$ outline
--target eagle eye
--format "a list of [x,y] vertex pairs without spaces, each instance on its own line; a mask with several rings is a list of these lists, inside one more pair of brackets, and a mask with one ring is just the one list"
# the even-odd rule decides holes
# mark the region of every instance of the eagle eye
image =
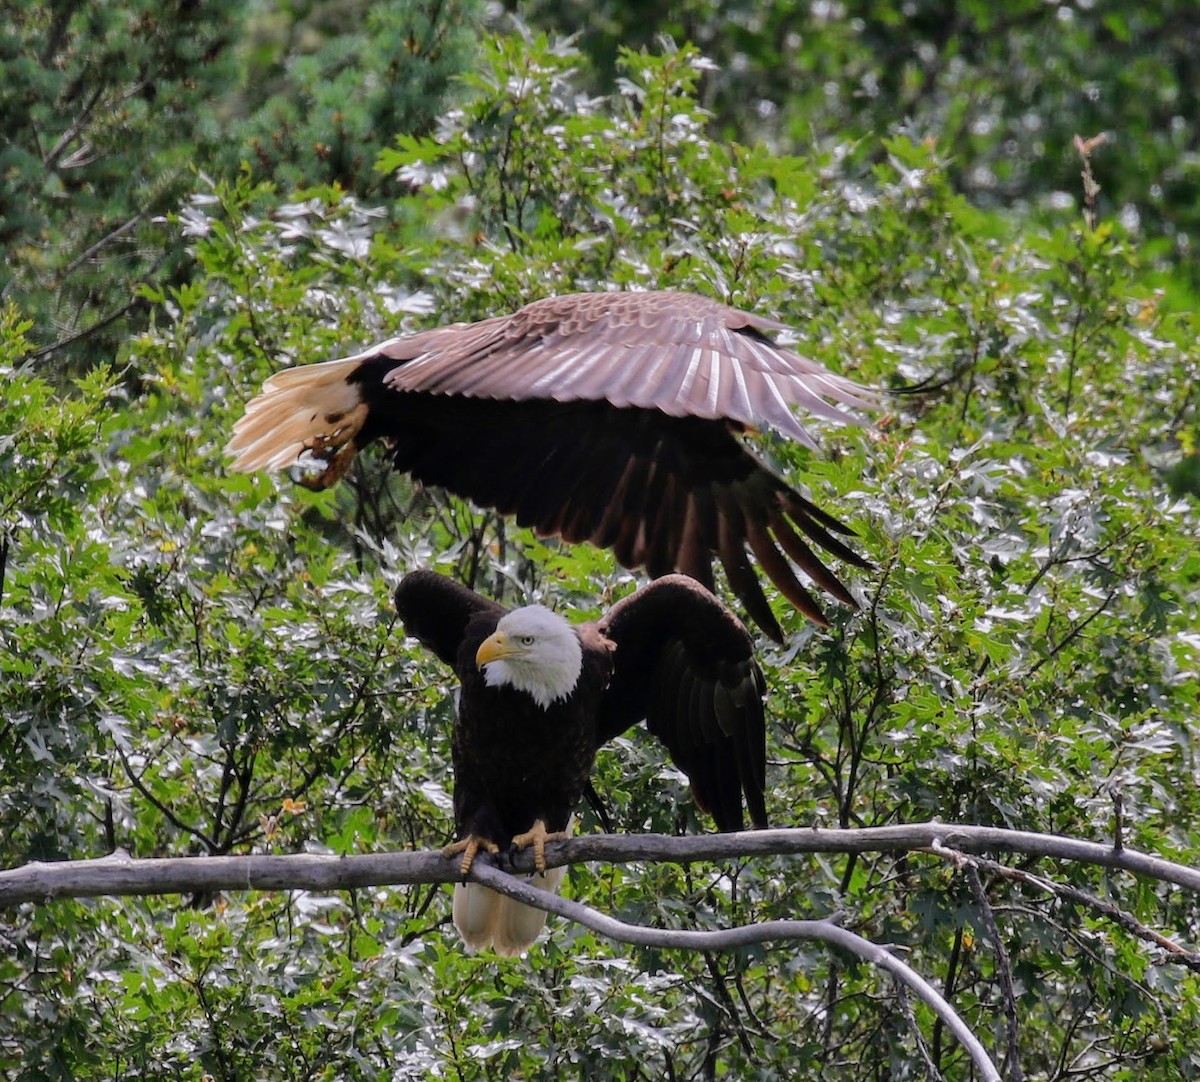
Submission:
[[519,642],[525,646],[533,646],[535,639],[533,635],[524,635],[519,637]]

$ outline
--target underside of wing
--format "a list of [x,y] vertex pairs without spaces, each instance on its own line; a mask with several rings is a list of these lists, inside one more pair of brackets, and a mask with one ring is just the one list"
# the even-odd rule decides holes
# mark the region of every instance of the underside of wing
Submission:
[[751,562],[750,553],[789,601],[813,620],[824,622],[820,607],[798,574],[843,603],[854,606],[850,594],[810,545],[857,566],[866,565],[839,537],[852,531],[811,504],[760,463],[725,425],[693,418],[669,418],[650,410],[615,410],[603,403],[487,402],[472,399],[393,395],[390,415],[397,419],[387,435],[397,469],[507,515],[542,534],[612,549],[617,560],[628,568],[643,568],[655,578],[678,570],[712,589],[714,556],[752,619],[777,641],[783,637]]
[[599,743],[606,742],[644,718],[649,731],[664,743],[674,763],[688,775],[697,804],[712,815],[720,830],[737,830],[743,826],[743,798],[754,826],[765,827],[765,728],[762,674],[754,658],[752,638],[738,620],[706,589],[691,579],[676,575],[657,580],[615,605],[598,625],[598,630],[615,643],[613,676],[604,703]]

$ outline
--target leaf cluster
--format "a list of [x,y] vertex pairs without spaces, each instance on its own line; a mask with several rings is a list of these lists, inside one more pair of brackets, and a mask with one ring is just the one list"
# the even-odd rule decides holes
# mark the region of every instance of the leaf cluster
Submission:
[[[285,202],[244,174],[202,187],[177,215],[199,269],[191,284],[143,292],[156,315],[118,376],[98,370],[65,397],[22,367],[28,324],[11,307],[0,321],[8,393],[0,411],[0,507],[6,559],[0,625],[3,862],[98,855],[120,845],[137,856],[429,848],[449,833],[449,675],[395,627],[389,589],[413,565],[436,565],[510,601],[533,597],[590,614],[633,586],[606,554],[539,541],[467,506],[394,479],[368,454],[340,490],[314,495],[280,478],[225,476],[220,451],[245,399],[278,367],[344,354],[386,334],[499,313],[546,294],[610,287],[694,289],[790,321],[801,352],[895,393],[876,427],[825,428],[817,456],[762,435],[758,450],[856,529],[875,570],[853,576],[860,607],[819,631],[779,606],[790,646],[761,648],[770,689],[769,808],[780,825],[877,825],[936,817],[1111,839],[1194,864],[1200,847],[1193,742],[1198,703],[1196,506],[1168,485],[1196,427],[1196,328],[1155,291],[1138,244],[1111,218],[1022,230],[963,201],[932,144],[889,139],[870,168],[846,145],[799,158],[715,140],[697,95],[709,66],[691,47],[623,54],[616,94],[592,96],[585,59],[569,44],[532,34],[493,41],[465,99],[427,136],[404,136],[379,159],[404,192],[386,215],[331,187]],[[719,955],[615,946],[563,922],[521,964],[465,955],[449,931],[446,892],[416,886],[321,897],[296,892],[24,906],[0,930],[0,1064],[10,1076],[507,1078],[517,1076],[885,1078],[970,1076],[963,1054],[933,1020],[859,964],[815,947]],[[672,929],[841,913],[846,924],[933,978],[991,1047],[1006,1046],[1006,996],[1019,1008],[1014,1050],[1028,1077],[1194,1078],[1197,978],[1086,901],[1105,900],[1170,939],[1195,942],[1196,899],[1111,873],[1008,862],[971,877],[934,857],[766,858],[732,866],[578,867],[567,881],[570,894],[629,921]],[[601,755],[595,782],[620,830],[707,830],[658,748],[635,731]],[[1014,873],[1035,871],[1076,892],[1050,894]]]
[[372,171],[374,156],[395,131],[427,131],[452,90],[453,79],[470,61],[481,13],[477,0],[444,0],[398,5],[362,0],[339,3],[131,2],[37,3],[5,6],[5,34],[0,40],[0,241],[0,295],[14,299],[36,322],[29,339],[48,374],[86,371],[98,356],[118,357],[128,336],[143,329],[153,310],[142,291],[181,287],[195,271],[184,238],[167,218],[206,176],[231,176],[244,167],[258,180],[287,191],[334,183],[351,192],[390,196],[387,183]]
[[617,75],[621,48],[652,48],[660,36],[696,43],[713,62],[697,91],[723,132],[743,140],[747,132],[786,147],[804,149],[861,139],[860,152],[877,161],[879,135],[901,133],[913,140],[937,140],[954,186],[980,205],[1022,209],[1045,222],[1082,201],[1073,138],[1103,138],[1096,173],[1104,210],[1146,239],[1146,255],[1166,260],[1194,282],[1191,254],[1196,232],[1196,121],[1200,83],[1192,60],[1200,33],[1189,0],[1161,0],[1153,4],[1114,0],[1101,4],[1060,0],[1017,0],[999,7],[985,0],[853,0],[799,6],[786,0],[683,0],[647,18],[644,5],[628,0],[539,0],[506,6],[540,28],[579,34],[579,44],[593,61],[593,85],[606,88]]

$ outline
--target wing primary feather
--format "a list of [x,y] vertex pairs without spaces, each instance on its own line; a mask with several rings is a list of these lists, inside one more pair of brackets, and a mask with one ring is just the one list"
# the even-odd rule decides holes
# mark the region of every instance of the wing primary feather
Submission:
[[816,523],[811,522],[801,515],[792,515],[793,519],[804,533],[814,540],[833,556],[861,569],[870,569],[871,563]]
[[[673,649],[680,648],[678,643],[667,643],[652,676],[652,694],[646,713],[646,720],[649,731],[661,740],[673,756],[678,745],[678,734],[673,725],[677,716],[671,706],[677,701],[679,671],[678,664],[672,656]],[[682,769],[687,769],[681,764]]]
[[741,513],[732,502],[718,500],[718,554],[731,587],[742,602],[751,618],[773,640],[780,643],[784,642],[782,630],[749,563],[741,538],[745,534]]
[[[788,564],[767,534],[751,517],[745,521],[746,535],[752,550],[760,565],[775,585],[794,606],[807,617],[817,623],[825,623],[825,617],[812,595],[801,585]],[[824,571],[822,564],[809,552],[808,568],[803,562],[797,561],[808,573],[813,574],[812,564]],[[841,593],[845,592],[833,578]]]
[[693,578],[712,593],[714,586],[710,548],[704,544],[699,517],[698,493],[694,491],[687,494],[679,545],[676,557],[676,567],[680,572]]
[[727,736],[732,734],[736,729],[739,722],[739,704],[734,693],[726,683],[724,679],[720,679],[714,686],[713,697],[714,712],[721,731]]
[[[846,536],[856,536],[855,531],[851,528],[790,489],[784,489],[781,494],[782,503],[787,513],[803,525],[803,529],[807,532],[824,547],[831,547],[822,537],[818,538],[809,528],[819,526],[828,531]],[[855,560],[861,558],[852,553]]]
[[627,505],[636,502],[635,495],[644,489],[647,463],[637,455],[631,455],[622,471],[603,514],[590,539],[593,544],[602,548],[612,548],[627,526]]
[[568,542],[588,541],[599,529],[607,508],[615,502],[614,493],[626,467],[625,452],[616,439],[601,431],[596,443],[585,448],[579,440],[574,442],[580,449],[582,465],[570,488],[553,529],[547,532],[558,532]]
[[647,491],[646,506],[652,517],[648,517],[645,542],[644,561],[647,573],[653,578],[658,578],[676,569],[678,551],[680,547],[679,531],[685,517],[679,510],[678,478],[675,473],[667,469],[658,469],[656,473],[655,482]]
[[751,662],[751,669],[739,683],[738,700],[744,705],[741,730],[744,755],[745,771],[742,775],[744,792],[752,824],[759,828],[767,828],[768,822],[764,796],[766,781],[765,724],[763,700],[764,689],[762,673],[757,664]]
[[775,512],[769,520],[770,529],[788,556],[825,591],[844,604],[857,609],[857,604],[844,585],[824,564],[804,541],[793,530],[781,513]]

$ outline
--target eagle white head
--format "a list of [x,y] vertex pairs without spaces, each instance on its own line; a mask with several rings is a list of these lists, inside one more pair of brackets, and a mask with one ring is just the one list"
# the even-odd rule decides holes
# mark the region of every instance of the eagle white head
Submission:
[[509,612],[499,620],[495,632],[481,643],[475,661],[483,669],[487,686],[509,685],[530,695],[543,710],[556,701],[567,697],[578,684],[582,668],[582,648],[578,635],[566,619],[541,605],[532,605]]

